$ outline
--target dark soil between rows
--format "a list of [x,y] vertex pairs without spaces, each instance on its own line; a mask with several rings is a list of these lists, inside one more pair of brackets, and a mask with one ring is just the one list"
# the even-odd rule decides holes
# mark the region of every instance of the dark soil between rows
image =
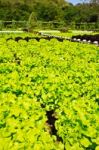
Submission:
[[85,35],[87,34],[83,35],[72,36],[72,39],[77,38],[75,39],[80,39],[82,42],[84,40],[89,41],[89,40],[93,43],[95,41],[97,41],[99,44],[99,34],[93,35]]
[[12,37],[7,39],[7,41],[11,40],[15,40],[17,42],[21,40],[24,40],[28,42],[30,40],[35,40],[39,42],[41,39],[49,40],[49,41],[54,38],[61,42],[65,41],[63,40],[68,40],[73,42],[77,42],[79,39],[82,43],[84,39],[85,40],[87,41],[85,42],[89,42],[92,43],[97,42],[98,45],[99,43],[99,34],[93,35],[88,35],[84,34],[86,35],[80,35],[72,36],[72,37],[68,39],[63,37],[55,36],[49,36],[35,37],[29,37],[29,36],[22,38],[24,37],[18,37],[12,38]]
[[[26,37],[24,38],[20,37],[12,38],[8,38],[7,41],[11,40],[15,40],[17,42],[20,40],[24,40],[28,42],[30,40],[35,40],[39,42],[41,39],[50,40],[54,37],[47,37],[43,36],[45,37]],[[63,41],[63,39],[59,38],[56,39],[61,42]]]
[[57,139],[57,141],[59,141],[63,142],[62,138],[58,136],[57,131],[55,127],[55,121],[58,119],[56,119],[54,110],[50,110],[52,111],[47,111],[46,114],[48,119],[47,122],[46,122],[49,127],[49,131],[51,135],[55,135]]

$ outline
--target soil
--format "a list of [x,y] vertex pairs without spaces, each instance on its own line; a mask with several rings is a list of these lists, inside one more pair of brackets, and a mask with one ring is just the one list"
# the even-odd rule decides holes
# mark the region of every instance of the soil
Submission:
[[82,41],[84,40],[89,41],[92,43],[95,41],[97,41],[99,44],[99,34],[93,35],[85,35],[87,34],[83,35],[72,36],[72,41],[74,38],[79,39]]
[[97,42],[98,46],[99,44],[99,34],[93,35],[85,35],[87,34],[83,35],[72,36],[71,39],[67,39],[63,37],[55,36],[49,36],[35,37],[30,37],[28,36],[24,38],[20,37],[10,38],[7,39],[7,41],[12,39],[13,40],[17,41],[18,42],[20,40],[24,40],[28,42],[29,40],[34,39],[38,41],[38,43],[41,39],[50,40],[54,38],[56,38],[58,41],[63,42],[64,40],[68,40],[73,42],[77,42],[78,40],[82,42],[85,41],[91,43]]
[[55,121],[58,119],[55,118],[55,114],[54,110],[50,110],[52,111],[47,111],[46,114],[48,119],[47,122],[46,122],[49,127],[49,130],[51,135],[55,135],[57,139],[58,143],[59,141],[63,142],[62,138],[58,136],[57,131],[55,127]]
[[38,41],[38,43],[41,39],[50,40],[54,38],[56,38],[58,41],[63,42],[64,39],[60,37],[47,36],[41,37],[28,37],[28,36],[24,38],[20,37],[12,38],[8,38],[7,41],[11,40],[15,40],[17,42],[20,40],[24,40],[28,42],[29,40],[34,39]]

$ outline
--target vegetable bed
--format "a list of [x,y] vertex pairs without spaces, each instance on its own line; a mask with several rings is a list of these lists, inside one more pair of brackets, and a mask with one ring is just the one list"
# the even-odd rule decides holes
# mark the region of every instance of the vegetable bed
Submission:
[[99,47],[92,45],[77,43],[66,41],[60,42],[55,39],[52,39],[49,41],[42,39],[39,42],[30,38],[27,43],[27,41],[21,39],[17,41],[10,39],[7,42],[8,34],[7,37],[0,37],[0,85],[1,83],[0,92],[0,150],[99,150]]

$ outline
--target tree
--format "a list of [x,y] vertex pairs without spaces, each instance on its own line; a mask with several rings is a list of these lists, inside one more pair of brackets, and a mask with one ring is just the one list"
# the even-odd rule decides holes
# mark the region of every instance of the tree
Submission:
[[97,4],[99,4],[99,0],[90,0],[90,3]]

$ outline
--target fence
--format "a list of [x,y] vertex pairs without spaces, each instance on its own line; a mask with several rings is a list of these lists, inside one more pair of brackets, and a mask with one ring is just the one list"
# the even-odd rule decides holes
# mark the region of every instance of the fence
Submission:
[[12,29],[25,28],[27,27],[27,21],[18,21],[12,20],[14,21],[0,21],[0,30],[5,29]]
[[32,22],[30,25],[28,21],[18,21],[12,20],[14,21],[0,21],[0,30],[7,29],[21,29],[19,30],[25,29],[29,29],[31,28],[32,30],[36,28],[37,29],[56,29],[66,31],[69,29],[86,30],[92,30],[96,31],[98,30],[99,32],[99,22],[95,23],[74,23],[76,22],[65,24],[67,23],[60,21],[62,22],[55,21],[43,22],[45,21],[40,21]]
[[71,26],[73,29],[82,30],[86,30],[99,31],[99,22],[95,22],[97,23],[72,23]]

